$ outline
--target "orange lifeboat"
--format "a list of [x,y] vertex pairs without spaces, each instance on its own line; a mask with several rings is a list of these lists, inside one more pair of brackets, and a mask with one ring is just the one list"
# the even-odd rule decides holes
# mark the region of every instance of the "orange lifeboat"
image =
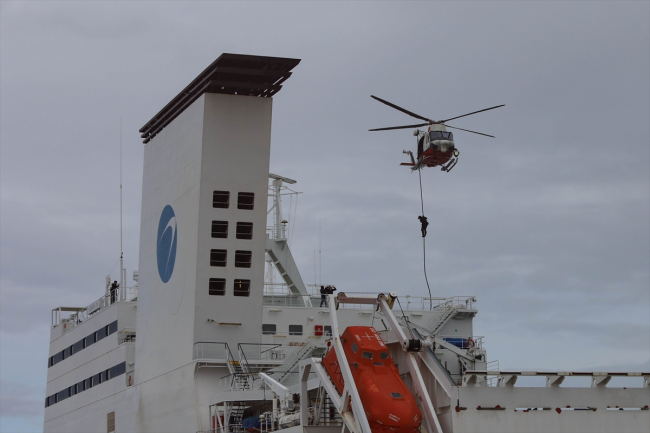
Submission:
[[[384,342],[373,327],[359,326],[347,327],[341,337],[341,341],[345,354],[371,429],[373,433],[385,433],[390,430],[399,433],[412,433],[419,432],[422,416],[414,398],[401,379]],[[335,350],[330,349],[323,360],[323,364],[334,383],[338,391],[342,394],[344,387],[344,380]]]

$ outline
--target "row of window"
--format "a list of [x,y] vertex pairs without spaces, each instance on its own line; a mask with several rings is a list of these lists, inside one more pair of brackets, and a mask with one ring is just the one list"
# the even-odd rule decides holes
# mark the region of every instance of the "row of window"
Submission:
[[[362,357],[368,359],[373,359],[374,355],[372,352],[367,351],[363,351],[362,353]],[[388,356],[389,358],[388,352],[380,352],[380,358],[383,359],[388,359]],[[358,346],[354,342],[351,347],[352,351],[356,354],[358,350]]]
[[[223,249],[211,249],[210,256],[210,266],[219,267],[225,267],[227,263],[227,250]],[[235,267],[246,268],[251,268],[251,263],[252,251],[236,250],[235,253],[234,263]]]
[[117,320],[116,320],[75,343],[54,355],[49,358],[48,363],[48,368],[75,354],[89,346],[114,333],[117,332],[118,324]]
[[121,363],[90,377],[45,398],[45,406],[46,408],[50,406],[66,399],[91,388],[126,373],[126,362]]
[[[277,334],[277,324],[262,324],[262,335],[273,335]],[[289,325],[289,335],[303,335],[303,325]],[[327,337],[332,335],[332,330],[331,326],[325,325],[324,328],[324,333]]]
[[[229,208],[230,202],[230,191],[213,191],[213,208]],[[253,210],[254,206],[254,193],[250,192],[238,192],[237,208],[247,210]]]
[[[249,222],[237,222],[236,227],[236,239],[244,239],[248,240],[252,239],[253,229],[253,223]],[[212,221],[212,227],[211,234],[212,238],[228,238],[228,221]]]
[[[226,296],[226,280],[223,278],[209,278],[209,295],[218,296]],[[227,250],[223,249],[211,249],[210,256],[210,266],[221,267],[226,267],[227,263]],[[246,279],[235,279],[233,282],[233,295],[241,297],[250,297],[250,280]],[[249,222],[237,222],[235,235],[236,239],[251,240],[253,233],[253,223]],[[246,268],[251,268],[252,251],[235,250],[235,254],[234,263],[235,267]],[[254,210],[254,193],[250,192],[239,192],[237,198],[237,209]],[[230,191],[213,191],[213,208],[229,208],[230,204]],[[211,234],[212,238],[228,238],[228,233],[229,225],[228,221],[212,221],[212,227]]]
[[[209,278],[209,295],[222,296],[226,296],[226,280],[223,278]],[[246,297],[250,296],[250,279],[235,279],[233,286],[233,295],[235,296]]]

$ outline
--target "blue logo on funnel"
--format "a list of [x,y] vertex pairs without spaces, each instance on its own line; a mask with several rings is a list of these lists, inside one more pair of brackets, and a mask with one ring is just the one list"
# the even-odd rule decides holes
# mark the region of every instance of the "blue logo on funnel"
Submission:
[[162,211],[159,223],[157,241],[157,261],[159,274],[163,283],[167,283],[171,277],[174,268],[177,246],[177,227],[175,214],[171,206],[167,205]]

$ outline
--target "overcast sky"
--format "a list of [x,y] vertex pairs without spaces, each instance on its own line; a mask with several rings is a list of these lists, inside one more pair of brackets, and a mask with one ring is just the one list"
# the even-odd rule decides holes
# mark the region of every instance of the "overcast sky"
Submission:
[[430,118],[442,119],[504,103],[506,107],[454,121],[449,124],[497,136],[493,138],[455,131],[461,161],[449,174],[433,168],[422,171],[425,214],[431,223],[427,240],[427,268],[433,296],[476,295],[475,335],[484,336],[490,360],[498,359],[503,370],[650,370],[650,2],[323,2],[0,2],[0,108],[1,180],[0,431],[42,431],[51,308],[86,305],[102,295],[105,276],[118,278],[119,240],[119,124],[123,128],[125,260],[129,275],[137,267],[143,151],[138,129],[223,52],[298,58],[303,59],[274,101],[271,171],[297,180],[298,200],[292,247],[305,282],[314,283],[314,259],[320,223],[322,234],[322,281],[345,291],[394,291],[419,297],[426,294],[419,222],[420,207],[418,177],[399,164],[407,159],[402,150],[416,147],[412,131],[368,132],[371,128],[416,123],[412,118],[370,99],[371,93]]

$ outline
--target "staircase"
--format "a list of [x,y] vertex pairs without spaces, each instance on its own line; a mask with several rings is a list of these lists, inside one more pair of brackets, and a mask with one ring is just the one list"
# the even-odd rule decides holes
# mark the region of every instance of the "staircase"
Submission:
[[342,426],[343,420],[329,396],[321,386],[315,403],[314,414],[314,424],[318,425]]
[[242,424],[243,414],[246,407],[238,404],[228,404],[228,411],[229,415],[228,419],[228,423],[226,431],[233,433],[239,433],[243,431]]
[[288,353],[283,364],[280,366],[276,367],[277,373],[274,373],[274,377],[278,382],[282,383],[297,366],[300,361],[310,356],[317,348],[312,339],[310,333],[306,338],[301,341],[292,351]]
[[236,391],[252,389],[252,377],[248,364],[244,361],[243,363],[237,360],[235,360],[228,346],[226,346],[227,350],[227,365],[232,378],[231,381],[231,390]]
[[434,314],[428,322],[424,326],[418,325],[408,320],[408,316],[396,316],[396,318],[402,327],[409,329],[415,329],[424,337],[437,334],[448,321],[448,320],[452,318],[461,306],[454,304],[453,299],[449,299],[443,304],[436,308]]
[[427,329],[429,334],[437,334],[447,322],[451,318],[452,318],[460,307],[460,306],[454,304],[453,299],[449,298],[444,304],[435,309],[438,310],[424,327]]

